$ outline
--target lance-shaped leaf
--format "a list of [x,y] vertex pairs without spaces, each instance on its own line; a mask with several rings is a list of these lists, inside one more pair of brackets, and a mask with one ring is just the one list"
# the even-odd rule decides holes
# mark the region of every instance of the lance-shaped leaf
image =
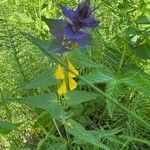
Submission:
[[7,134],[11,132],[13,130],[17,128],[20,124],[14,124],[10,122],[4,121],[0,119],[0,133],[3,134]]
[[89,101],[93,100],[100,96],[101,95],[93,92],[79,91],[68,91],[65,97],[66,101],[65,101],[67,106],[72,106],[76,105]]
[[54,143],[50,143],[48,146],[47,150],[67,150],[67,148],[66,144],[58,142]]
[[55,93],[51,93],[49,94],[45,94],[34,96],[22,98],[19,100],[16,101],[19,103],[24,104],[35,108],[39,108],[45,110],[50,113],[50,115],[54,118],[58,119],[60,114],[60,110],[59,106],[57,102],[57,97]]
[[102,67],[101,65],[95,62],[88,58],[88,55],[84,53],[87,51],[86,48],[81,48],[74,51],[70,51],[72,52],[68,53],[68,55],[71,60],[71,62],[76,66],[74,67],[83,68],[87,67],[90,68],[95,68]]
[[148,60],[146,59],[150,59],[150,44],[148,43],[143,43],[145,44],[141,44],[134,48],[134,53],[135,51],[136,55],[143,59]]
[[54,85],[58,82],[54,79],[54,76],[55,68],[49,68],[43,72],[37,77],[30,82],[24,86],[24,90],[25,89],[29,90],[27,89],[33,89],[41,87],[42,88],[46,88],[48,86]]
[[139,16],[136,20],[137,23],[140,24],[150,24],[150,16]]
[[48,26],[50,30],[50,33],[55,36],[56,39],[61,41],[63,39],[64,35],[64,28],[66,24],[66,22],[64,20],[60,19],[48,19],[44,17],[42,17],[42,19]]
[[73,120],[68,120],[66,124],[66,128],[67,132],[73,135],[74,136],[78,139],[84,142],[85,143],[91,144],[96,146],[100,148],[105,150],[109,150],[109,148],[99,141],[92,135],[94,134],[92,134],[85,129],[82,125],[77,122]]
[[142,92],[148,96],[150,96],[150,78],[148,74],[142,74],[144,75],[140,74],[141,75],[134,73],[130,72],[132,73],[125,74],[124,77],[119,81],[125,84],[130,87]]
[[[105,70],[103,70],[99,69],[99,70],[93,72],[89,74],[82,76],[83,78],[87,80],[90,84],[103,83],[107,83],[112,81],[116,79],[115,78],[114,74],[109,71]],[[85,84],[81,79],[79,82],[80,85]]]
[[[118,100],[118,98],[120,94],[120,84],[119,80],[115,80],[111,81],[111,82],[107,84],[107,91],[106,89],[107,94],[117,100]],[[110,116],[111,118],[113,115],[114,111],[116,107],[116,104],[111,101],[107,98],[106,100],[107,104],[107,109]]]
[[54,60],[54,56],[56,51],[62,48],[62,46],[60,42],[55,40],[47,41],[49,40],[43,40],[36,38],[33,36],[27,33],[23,33],[23,35],[25,35],[28,40],[34,44],[48,56],[52,59],[50,60]]

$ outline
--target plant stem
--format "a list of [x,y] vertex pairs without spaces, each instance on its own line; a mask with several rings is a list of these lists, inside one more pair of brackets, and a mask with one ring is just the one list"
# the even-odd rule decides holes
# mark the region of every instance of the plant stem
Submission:
[[[131,111],[129,110],[124,106],[116,100],[110,96],[106,93],[105,93],[98,88],[94,85],[90,83],[85,79],[81,76],[79,76],[79,80],[80,79],[85,83],[101,94],[105,97],[112,101],[114,103],[118,106],[124,111],[128,114],[135,118],[140,122],[141,122],[141,126],[142,125],[148,129],[149,131],[150,129],[150,124],[146,122],[137,115]],[[68,70],[68,68],[58,60],[56,56],[51,55],[52,58],[53,56],[53,59],[57,62],[58,62]],[[124,56],[123,56],[121,61],[121,65],[122,64]],[[72,72],[73,74],[75,73],[70,70],[68,71]]]
[[53,117],[53,121],[57,131],[60,137],[62,138],[62,135],[56,122],[54,118]]

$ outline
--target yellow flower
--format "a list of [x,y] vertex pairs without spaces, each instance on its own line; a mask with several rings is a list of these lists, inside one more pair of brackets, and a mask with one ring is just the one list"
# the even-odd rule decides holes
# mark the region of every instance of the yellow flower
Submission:
[[69,86],[70,90],[74,90],[77,86],[77,84],[75,80],[71,77],[69,77]]
[[65,79],[66,78],[62,79],[62,82],[58,90],[58,95],[61,96],[66,94],[67,91]]
[[69,60],[68,58],[68,67],[69,71],[68,74],[69,82],[69,86],[70,90],[74,90],[77,86],[77,84],[75,80],[73,78],[77,77],[79,73],[74,67],[73,65]]
[[[65,79],[66,78],[63,70],[62,66],[59,64],[57,69],[55,73],[55,78],[59,80],[61,80],[61,84],[59,88],[58,89],[58,95],[60,96],[65,95],[67,91],[67,87]],[[67,59],[68,67],[68,76],[69,88],[70,90],[74,90],[77,86],[77,83],[73,78],[77,77],[79,73],[74,67],[73,64],[68,60],[70,59]]]
[[64,79],[65,77],[65,76],[62,66],[59,64],[57,69],[55,73],[55,78],[58,79]]
[[68,65],[69,73],[69,77],[72,77],[73,78],[79,75],[79,72],[77,71],[69,60],[68,58]]

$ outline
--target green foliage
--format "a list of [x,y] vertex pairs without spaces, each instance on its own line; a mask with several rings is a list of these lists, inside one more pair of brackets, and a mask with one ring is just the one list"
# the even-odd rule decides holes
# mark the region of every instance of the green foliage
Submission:
[[88,58],[86,54],[88,53],[88,50],[86,48],[83,48],[79,49],[75,51],[69,53],[69,57],[70,57],[74,65],[79,68],[94,68],[103,67],[99,64],[94,62],[90,59]]
[[89,101],[96,99],[96,98],[100,95],[93,92],[79,91],[70,91],[72,92],[68,92],[65,97],[66,101],[65,102],[67,106],[72,106],[76,105]]
[[56,80],[54,80],[54,75],[53,77],[54,72],[54,68],[52,71],[52,68],[49,68],[47,69],[43,72],[37,77],[33,80],[25,85],[24,88],[25,89],[27,90],[32,89],[39,88],[39,87],[43,88],[48,86],[55,85],[56,84]]
[[[86,79],[89,83],[93,84],[100,83],[107,83],[112,81],[116,79],[115,78],[113,74],[114,73],[111,73],[107,71],[101,70],[101,68],[98,68],[100,69],[89,74],[83,76],[85,80]],[[83,81],[81,81],[80,84],[83,84]]]
[[[107,86],[107,91],[106,91],[108,95],[116,99],[117,100],[119,100],[119,97],[121,97],[120,86],[120,84],[118,80],[114,80],[107,85],[108,87]],[[113,117],[113,114],[116,107],[116,104],[111,101],[109,101],[111,100],[107,98],[107,100],[106,98],[108,112],[111,118]]]
[[146,60],[150,58],[150,54],[149,47],[150,49],[150,44],[146,43],[142,43],[144,44],[139,44],[139,45],[135,47],[135,52],[137,55],[139,57]]
[[12,130],[16,129],[19,125],[20,124],[15,124],[5,121],[0,120],[0,134],[7,134],[11,132]]
[[103,144],[96,139],[90,132],[86,131],[82,125],[73,120],[69,120],[69,124],[70,122],[72,127],[66,129],[67,131],[68,132],[85,143],[86,145],[86,143],[90,143],[91,144],[99,147],[106,150],[109,150],[109,148],[108,148]]
[[25,98],[23,98],[20,100],[18,100],[19,103],[24,104],[25,104],[32,107],[39,108],[43,109],[49,112],[52,117],[57,118],[59,117],[59,110],[60,112],[59,108],[60,109],[58,104],[57,103],[57,98],[56,94],[52,93],[50,94],[46,94],[34,96]]
[[150,79],[148,75],[138,74],[131,72],[133,73],[129,73],[124,76],[121,80],[122,82],[132,88],[134,88],[138,90],[143,92],[144,94],[149,96],[150,94]]
[[138,24],[150,24],[150,17],[148,16],[139,16],[136,21]]
[[[67,65],[62,63],[59,56],[54,53],[55,49],[60,45],[56,45],[48,31],[48,28],[43,21],[43,15],[47,18],[62,18],[62,15],[57,4],[62,3],[73,8],[77,5],[78,1],[65,0],[47,1],[43,0],[37,1],[24,1],[16,0],[4,1],[0,1],[0,86],[0,118],[0,131],[1,135],[0,142],[0,149],[11,149],[17,150],[22,149],[51,150],[55,149],[66,150],[68,149],[73,150],[99,150],[97,149],[125,150],[150,149],[149,135],[150,119],[150,102],[149,98],[150,94],[150,36],[150,5],[148,0],[122,1],[112,1],[108,0],[100,1],[96,0],[92,2],[93,7],[97,8],[95,11],[95,16],[100,22],[100,26],[95,30],[90,31],[94,40],[94,46],[75,49],[65,54],[79,72],[79,76],[75,79],[78,84],[77,89],[72,91],[68,90],[66,95],[61,97],[57,96],[57,90],[60,84],[54,77],[55,72],[59,63],[62,64],[64,70],[67,70]],[[68,87],[68,80],[66,80]]]

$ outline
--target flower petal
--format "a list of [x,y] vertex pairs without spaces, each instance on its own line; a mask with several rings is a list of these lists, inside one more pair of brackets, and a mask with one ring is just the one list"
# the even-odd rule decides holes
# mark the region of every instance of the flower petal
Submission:
[[83,21],[85,25],[85,27],[92,28],[96,28],[98,26],[99,22],[94,19],[96,18],[90,17],[88,18],[87,18]]
[[51,35],[52,33],[53,35],[57,40],[61,41],[62,40],[64,36],[64,32],[62,31],[60,31],[56,29],[51,29],[50,33],[51,31]]
[[62,81],[62,82],[58,90],[58,95],[60,96],[65,95],[67,91],[65,77]]
[[68,62],[68,66],[69,72],[68,76],[72,78],[77,77],[79,74],[79,72],[75,69],[73,65],[70,61],[71,60],[67,59]]
[[66,24],[66,22],[62,19],[48,19],[44,17],[42,17],[42,19],[48,26],[50,30],[50,33],[54,35],[56,39],[61,40],[62,40],[62,39],[64,36],[64,28]]
[[93,40],[91,36],[89,35],[87,35],[87,36],[81,39],[76,39],[75,42],[80,46],[78,47],[91,46],[93,45]]
[[84,32],[79,31],[75,32],[73,29],[73,26],[69,24],[65,27],[65,34],[69,40],[80,39],[85,37],[89,34]]
[[59,64],[57,69],[55,73],[55,78],[58,79],[64,79],[65,77],[65,76],[62,66]]
[[65,17],[70,18],[68,19],[73,20],[74,16],[74,11],[70,9],[63,6],[64,5],[59,5]]
[[77,8],[76,12],[81,20],[82,19],[89,17],[91,15],[92,11],[90,7],[90,0],[85,0],[83,3],[79,4],[78,8]]
[[69,78],[69,86],[70,90],[74,90],[77,86],[77,84],[75,80],[70,77]]

